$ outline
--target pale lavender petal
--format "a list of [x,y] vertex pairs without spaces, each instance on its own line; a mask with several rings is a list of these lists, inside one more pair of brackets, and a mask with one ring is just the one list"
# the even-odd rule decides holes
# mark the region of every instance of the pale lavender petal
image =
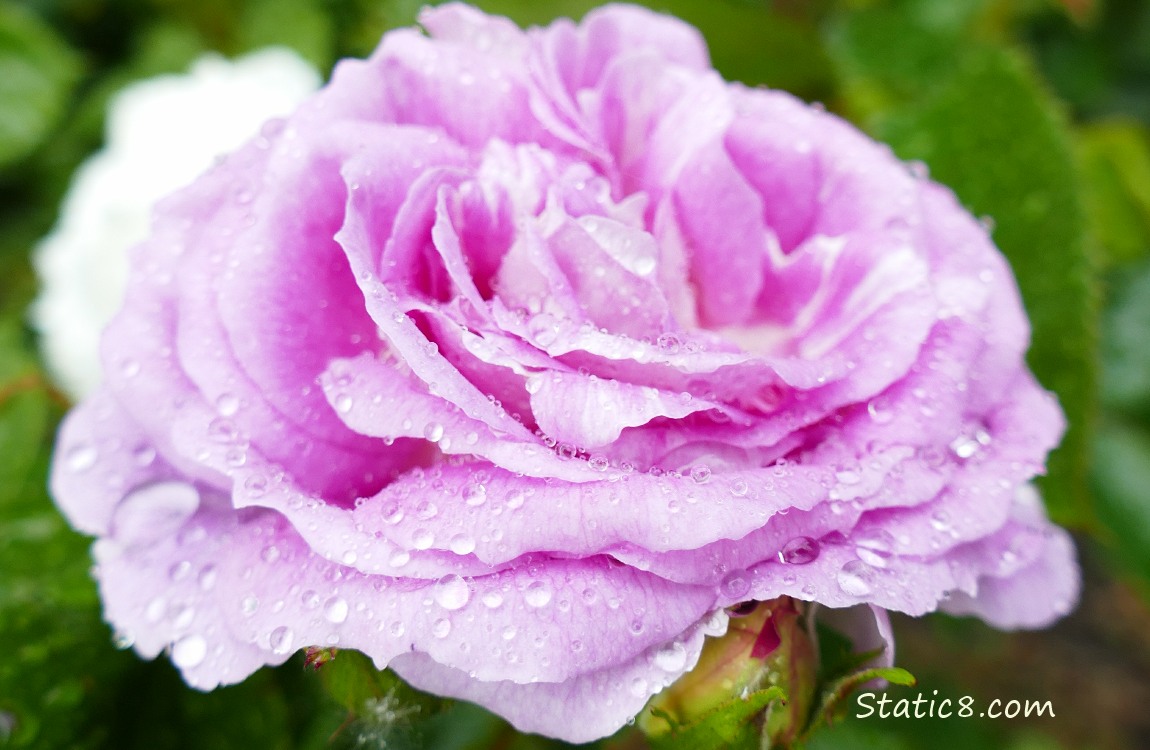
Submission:
[[476,702],[500,714],[521,731],[556,736],[570,742],[586,742],[614,733],[637,714],[653,694],[659,692],[697,664],[705,636],[721,636],[726,630],[726,618],[719,612],[670,641],[654,647],[632,659],[561,682],[538,682],[525,684],[477,681],[459,670],[447,667],[422,654],[402,655],[392,663],[396,671],[414,686],[438,694]]

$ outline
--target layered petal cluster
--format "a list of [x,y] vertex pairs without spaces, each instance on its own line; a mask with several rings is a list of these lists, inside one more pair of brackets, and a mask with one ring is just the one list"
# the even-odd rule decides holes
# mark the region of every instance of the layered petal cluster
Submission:
[[455,3],[423,12],[422,28],[390,32],[369,60],[342,62],[321,92],[158,207],[151,235],[135,252],[126,304],[103,337],[104,387],[73,411],[62,428],[52,482],[60,506],[77,527],[92,535],[106,617],[145,657],[167,650],[190,684],[205,689],[235,681],[308,645],[357,648],[426,690],[480,702],[524,729],[581,742],[611,733],[696,662],[705,637],[724,632],[728,605],[783,596],[876,613],[868,632],[886,633],[883,611],[972,613],[999,627],[1040,627],[1067,611],[1077,596],[1078,573],[1068,535],[1048,523],[1030,483],[1064,429],[1060,410],[1023,364],[1029,331],[1010,270],[984,230],[948,192],[839,119],[783,93],[726,83],[712,70],[698,32],[672,18],[619,5],[529,31]]
[[147,238],[151,205],[177,188],[183,187],[212,165],[215,159],[243,145],[268,118],[285,116],[321,85],[317,71],[287,47],[268,47],[232,61],[210,52],[197,59],[186,74],[161,76],[137,82],[118,92],[109,102],[105,146],[78,169],[63,202],[58,223],[37,248],[34,259],[43,286],[30,315],[40,333],[43,356],[54,380],[68,394],[77,400],[94,391],[100,383],[99,340],[101,332],[121,305],[128,274],[127,248]]

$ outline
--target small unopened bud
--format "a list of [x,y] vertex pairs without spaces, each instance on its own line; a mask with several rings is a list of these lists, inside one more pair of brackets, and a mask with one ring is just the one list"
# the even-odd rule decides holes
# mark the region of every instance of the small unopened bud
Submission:
[[640,726],[648,736],[657,737],[693,723],[731,701],[771,687],[779,687],[787,698],[770,705],[759,719],[762,731],[769,737],[769,747],[786,747],[802,734],[812,709],[817,685],[818,654],[807,625],[806,603],[785,596],[766,602],[748,602],[729,609],[731,619],[726,636],[707,640],[696,668],[653,699],[648,710],[640,716]]
[[305,667],[311,667],[317,671],[326,664],[334,660],[339,649],[330,647],[324,648],[313,646],[309,646],[305,652]]

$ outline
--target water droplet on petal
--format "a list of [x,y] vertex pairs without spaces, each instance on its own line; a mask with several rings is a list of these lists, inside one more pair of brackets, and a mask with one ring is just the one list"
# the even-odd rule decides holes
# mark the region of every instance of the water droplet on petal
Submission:
[[340,597],[335,596],[328,599],[324,605],[324,617],[330,622],[334,624],[339,624],[343,622],[347,619],[349,612],[349,607],[347,601]]
[[526,498],[524,491],[520,489],[514,489],[509,491],[504,501],[507,508],[511,510],[517,509],[523,506]]
[[504,600],[502,594],[496,591],[491,591],[484,594],[481,599],[482,603],[488,608],[493,609],[500,607],[503,603]]
[[470,597],[470,589],[468,583],[457,574],[448,574],[437,581],[434,586],[434,599],[443,608],[449,610],[458,610],[466,605]]
[[483,505],[486,501],[486,488],[483,484],[475,483],[470,483],[463,488],[461,495],[467,505],[474,507]]
[[424,435],[427,440],[431,442],[436,443],[444,436],[444,428],[442,424],[435,422],[427,424],[424,430]]
[[635,677],[632,681],[630,687],[631,694],[637,697],[643,697],[647,695],[648,691],[648,681],[642,677]]
[[546,606],[552,600],[552,592],[550,587],[545,581],[535,581],[528,586],[525,590],[524,595],[526,601],[530,606],[538,608]]
[[808,564],[817,559],[820,553],[820,546],[818,541],[806,536],[801,536],[792,539],[785,544],[778,554],[778,558],[783,564],[798,565]]
[[65,460],[68,470],[75,473],[81,473],[90,469],[96,462],[98,457],[98,453],[95,448],[87,444],[79,444],[67,452]]
[[437,619],[433,625],[432,630],[433,635],[437,638],[445,638],[451,633],[451,622],[446,619]]
[[853,485],[857,484],[862,480],[858,472],[851,470],[842,470],[835,473],[836,480],[841,484],[846,485]]
[[869,402],[867,406],[867,410],[870,417],[876,424],[886,424],[892,421],[894,417],[894,413],[885,399],[876,398]]
[[214,587],[217,579],[217,571],[214,565],[209,564],[201,570],[197,578],[201,590],[208,591]]
[[951,526],[948,515],[944,510],[939,510],[932,513],[930,517],[930,524],[933,529],[940,532],[946,532],[950,530]]
[[129,493],[116,507],[113,518],[114,535],[118,540],[130,543],[144,543],[173,536],[198,509],[200,501],[199,491],[191,484],[177,481],[162,481],[146,485]]
[[870,581],[872,569],[860,560],[852,560],[844,564],[837,574],[837,582],[842,591],[852,596],[860,597],[865,596],[871,592],[871,585]]
[[286,654],[291,652],[294,638],[294,634],[292,630],[284,625],[276,628],[270,633],[269,640],[269,644],[273,652],[277,654]]
[[660,649],[655,653],[654,660],[656,666],[667,672],[680,672],[686,665],[688,655],[685,647],[681,643],[675,642]]
[[173,664],[182,669],[189,669],[197,666],[202,663],[207,653],[207,644],[203,637],[198,635],[189,635],[175,642],[172,647],[171,653]]
[[230,393],[223,393],[216,401],[217,412],[222,416],[229,417],[233,416],[238,412],[240,404],[239,399]]
[[426,529],[422,528],[414,531],[412,537],[412,546],[418,550],[425,550],[430,548],[434,542],[434,536],[432,532]]
[[186,578],[190,573],[192,566],[190,562],[185,560],[176,563],[171,566],[169,570],[169,578],[174,582],[178,582]]
[[450,541],[449,545],[452,552],[457,555],[467,555],[474,551],[476,547],[476,543],[474,539],[465,534],[456,534]]
[[729,574],[722,580],[721,587],[724,595],[725,595],[733,600],[737,600],[746,595],[750,588],[750,582],[745,571],[738,570]]

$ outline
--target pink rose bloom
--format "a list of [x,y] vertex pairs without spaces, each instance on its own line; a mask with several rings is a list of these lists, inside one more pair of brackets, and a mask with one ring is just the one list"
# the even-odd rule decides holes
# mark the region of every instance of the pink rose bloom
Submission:
[[356,648],[424,690],[479,702],[524,729],[580,742],[612,733],[696,662],[705,637],[723,633],[728,605],[785,596],[868,613],[871,631],[886,632],[885,610],[974,614],[1001,628],[1044,626],[1071,608],[1079,579],[1069,537],[1049,523],[1030,484],[1064,427],[1060,410],[1023,364],[1029,331],[1010,270],[982,228],[945,188],[920,177],[848,123],[783,93],[725,83],[712,69],[697,31],[671,18],[620,5],[529,32],[460,4],[424,11],[423,28],[390,32],[369,60],[342,62],[325,89],[156,209],[150,238],[136,248],[126,304],[103,337],[105,385],[66,418],[51,482],[60,506],[78,528],[92,535],[106,618],[146,658],[166,650],[191,686],[210,690],[311,645]]

